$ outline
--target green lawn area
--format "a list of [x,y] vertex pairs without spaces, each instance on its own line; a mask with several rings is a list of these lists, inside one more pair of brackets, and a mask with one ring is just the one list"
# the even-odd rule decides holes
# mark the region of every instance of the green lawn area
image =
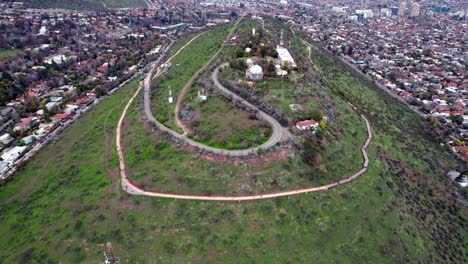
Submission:
[[[118,171],[114,134],[116,125],[127,100],[139,84],[135,81],[98,105],[65,131],[61,139],[44,147],[7,185],[0,188],[0,260],[6,263],[101,263],[106,242],[112,242],[115,254],[124,263],[262,263],[270,262],[291,263],[465,263],[466,212],[453,197],[455,187],[445,177],[446,169],[458,166],[438,145],[425,136],[422,120],[403,105],[325,53],[313,53],[313,59],[330,84],[331,88],[324,90],[336,105],[336,132],[342,125],[352,127],[334,136],[359,149],[361,133],[353,141],[345,135],[356,133],[364,124],[341,97],[348,98],[370,120],[374,137],[369,149],[370,164],[369,171],[351,183],[327,191],[262,201],[233,203],[188,201],[131,196],[121,192],[117,181],[109,177]],[[160,135],[145,131],[137,107],[142,100],[141,95],[129,111],[123,136],[123,143],[130,175],[150,186],[151,179],[156,178],[154,185],[167,191],[198,191],[207,185],[214,192],[239,184],[238,169],[245,176],[242,168],[194,160],[193,153],[180,152]],[[293,167],[301,164],[274,163],[266,167],[272,171],[259,175],[255,190],[268,191],[267,182],[284,180],[287,187],[302,184]],[[108,115],[107,130],[110,140],[109,167],[106,166],[106,147],[104,123]],[[181,178],[188,175],[192,180],[184,182]],[[171,173],[156,174],[159,169]],[[146,171],[148,175],[137,174]]]
[[84,1],[68,0],[63,1],[51,0],[43,0],[39,1],[35,0],[25,0],[25,6],[35,8],[59,8],[75,10],[104,10],[104,2],[108,8],[143,8],[148,7],[143,0],[88,0]]
[[[315,263],[341,262],[374,262],[385,263],[426,261],[434,253],[421,247],[422,240],[405,233],[400,223],[413,224],[411,216],[405,215],[399,218],[400,208],[392,193],[377,175],[377,167],[373,164],[371,171],[349,185],[323,192],[264,201],[241,203],[211,203],[129,196],[121,192],[119,186],[112,186],[105,167],[105,147],[103,123],[110,110],[116,107],[109,117],[107,130],[111,139],[110,167],[114,172],[117,168],[114,138],[115,127],[124,105],[119,105],[137,86],[136,81],[100,104],[64,133],[63,138],[42,150],[0,192],[0,204],[2,211],[0,222],[0,258],[7,263],[16,262],[101,262],[106,241],[112,242],[115,255],[120,257],[122,262],[191,262],[200,263],[213,262],[236,263],[266,262],[274,259],[279,262],[307,262],[313,259]],[[157,166],[181,169],[184,176],[188,173],[180,163],[192,155],[176,152],[171,145],[162,141],[155,157],[153,152],[142,150],[151,162]],[[142,141],[133,134],[145,135],[141,125],[124,132],[124,141]],[[29,190],[26,195],[20,195],[13,201],[4,201],[21,190]],[[135,105],[129,113],[129,119],[138,117]],[[205,165],[207,170],[218,169],[218,165]],[[131,154],[127,158],[127,164],[132,167]],[[172,166],[166,162],[174,158]],[[231,170],[229,166],[222,166],[227,171]],[[152,144],[146,141],[145,147]],[[223,185],[221,180],[216,186]]]
[[[412,223],[405,222],[401,223],[401,229],[412,235],[419,244],[416,253],[420,256],[431,254],[435,262],[447,261],[458,262],[463,258],[463,254],[461,237],[466,233],[460,225],[465,221],[466,210],[459,207],[449,194],[457,188],[445,176],[447,171],[453,169],[463,169],[463,165],[456,162],[444,149],[431,139],[426,130],[423,119],[413,112],[405,105],[396,100],[374,85],[371,81],[356,73],[350,68],[339,60],[323,51],[313,50],[312,59],[326,79],[334,92],[352,102],[370,121],[373,131],[373,142],[370,146],[369,155],[377,170],[374,176],[382,179],[395,195],[395,203],[401,203],[401,214],[417,219]],[[449,209],[441,204],[448,204]]]
[[147,6],[143,0],[103,0],[101,1],[105,2],[108,8],[143,8],[147,7]]
[[[146,129],[141,119],[142,113],[137,109],[142,109],[141,102],[142,98],[140,97],[129,110],[125,123],[122,136],[122,141],[129,176],[148,189],[170,192],[218,194],[233,195],[270,192],[280,190],[297,189],[306,186],[315,186],[330,182],[335,179],[343,178],[359,170],[362,165],[359,145],[365,140],[364,122],[357,117],[350,116],[348,125],[359,131],[354,134],[354,129],[340,136],[344,143],[337,145],[332,143],[329,149],[324,155],[324,165],[323,173],[319,174],[320,169],[306,165],[302,162],[298,152],[294,152],[289,159],[270,162],[260,162],[246,166],[234,166],[232,162],[209,162],[197,156],[196,152],[182,151],[174,147],[172,142],[158,132],[151,132],[151,127],[147,125]],[[357,120],[356,124],[351,123]]]
[[67,0],[63,1],[51,0],[43,0],[39,1],[35,0],[25,0],[25,6],[32,8],[58,8],[74,10],[103,10],[104,8],[102,0],[93,0],[83,1]]
[[[231,24],[218,27],[202,35],[196,39],[176,56],[172,61],[172,66],[170,71],[161,79],[155,80],[158,91],[152,91],[152,104],[153,113],[156,119],[167,126],[179,132],[182,130],[174,124],[174,109],[175,103],[169,104],[167,99],[169,92],[169,86],[172,91],[175,101],[180,91],[197,70],[207,63],[210,58],[219,50],[222,42],[226,37],[229,32]],[[176,51],[191,39],[193,38],[193,34],[174,46],[173,51]]]
[[[213,147],[232,149],[244,149],[260,145],[266,141],[271,135],[271,129],[270,125],[257,119],[252,120],[249,113],[238,109],[219,95],[209,95],[207,102],[201,103],[194,99],[190,102],[193,106],[195,111],[199,113],[199,117],[190,122],[190,126],[194,133],[189,136],[193,139]],[[193,98],[196,98],[197,90],[192,88]]]
[[18,54],[23,55],[24,53],[23,51],[19,50],[0,50],[0,60],[12,60],[17,58],[18,56]]

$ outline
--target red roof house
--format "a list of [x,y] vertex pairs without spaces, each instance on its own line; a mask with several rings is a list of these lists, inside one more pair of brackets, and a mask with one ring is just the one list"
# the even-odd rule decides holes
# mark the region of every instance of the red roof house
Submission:
[[59,113],[61,114],[57,114],[53,116],[53,120],[59,122],[68,118],[69,116],[69,114],[63,113]]
[[454,148],[453,146],[453,151],[456,152],[461,152],[468,153],[468,146],[455,146]]
[[312,119],[304,121],[296,122],[296,128],[300,130],[305,130],[315,128],[317,128],[319,124],[318,123],[318,122]]

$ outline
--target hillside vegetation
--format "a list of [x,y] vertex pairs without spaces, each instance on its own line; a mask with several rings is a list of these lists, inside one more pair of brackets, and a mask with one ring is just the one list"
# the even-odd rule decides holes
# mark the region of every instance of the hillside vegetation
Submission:
[[464,227],[464,216],[466,212],[454,197],[460,196],[454,183],[448,180],[446,176],[447,171],[454,169],[462,169],[464,164],[460,164],[430,137],[423,119],[413,112],[405,105],[383,91],[369,80],[354,71],[348,66],[322,49],[318,48],[312,51],[312,59],[324,77],[324,81],[338,94],[352,102],[368,117],[374,130],[374,138],[369,153],[374,159],[374,166],[377,170],[374,177],[379,177],[386,185],[385,189],[389,190],[395,195],[393,203],[399,204],[401,227],[403,231],[421,243],[419,250],[429,255],[432,261],[439,262],[447,261],[452,262],[463,262],[464,255],[463,244],[463,238],[466,233]]
[[[268,200],[236,203],[189,201],[132,196],[121,191],[118,178],[118,157],[115,150],[115,127],[126,103],[139,84],[136,80],[95,107],[64,133],[62,138],[44,147],[0,192],[0,259],[6,263],[95,263],[101,261],[106,242],[112,242],[114,253],[124,263],[264,263],[271,262],[284,263],[465,263],[466,212],[455,199],[457,189],[445,176],[445,171],[459,166],[442,148],[425,136],[424,121],[400,103],[324,51],[315,48],[311,58],[323,77],[324,91],[339,104],[336,111],[342,119],[358,120],[357,115],[344,100],[350,100],[371,122],[373,138],[368,150],[370,161],[369,170],[353,182],[326,191]],[[218,190],[224,187],[222,182],[212,181],[222,164],[211,165],[193,159],[192,154],[175,149],[170,142],[158,137],[144,129],[138,102],[132,106],[123,135],[124,148],[131,148],[126,159],[133,176],[150,184],[152,180],[148,172],[167,172],[151,184],[162,184],[165,190],[202,191],[201,183]],[[199,169],[205,178],[189,177],[192,170]],[[183,171],[179,177],[169,171],[179,168]],[[234,181],[245,174],[233,174],[230,178]],[[152,168],[159,166],[159,159],[163,168],[159,171]],[[353,129],[363,125],[352,122]],[[178,161],[187,162],[179,167]],[[183,84],[174,82],[171,87]],[[293,37],[288,31],[285,36]]]
[[147,7],[143,0],[43,0],[39,1],[35,0],[25,0],[25,7],[42,9],[43,8],[56,8],[78,10],[91,10],[96,11],[105,10],[105,7],[110,8],[142,8]]

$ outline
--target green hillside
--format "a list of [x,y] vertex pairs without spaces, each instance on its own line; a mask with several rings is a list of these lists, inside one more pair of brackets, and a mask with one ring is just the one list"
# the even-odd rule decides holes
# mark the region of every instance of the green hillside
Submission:
[[[338,118],[356,120],[357,113],[343,100],[349,100],[369,119],[374,137],[368,149],[370,161],[369,171],[350,183],[325,191],[275,199],[247,202],[204,202],[132,196],[121,191],[115,140],[115,128],[126,103],[138,87],[138,82],[134,81],[95,107],[64,132],[62,138],[44,147],[7,185],[0,188],[0,256],[1,263],[97,263],[102,261],[106,242],[111,242],[116,254],[123,263],[465,263],[466,211],[454,198],[457,187],[445,177],[445,171],[460,166],[446,151],[426,136],[423,120],[404,105],[376,87],[370,82],[324,51],[315,48],[311,57],[323,79],[323,90],[339,105],[336,109]],[[237,181],[240,174],[219,174],[223,162],[210,166],[194,157],[193,153],[176,150],[172,143],[145,123],[141,109],[142,94],[132,106],[123,128],[124,149],[134,147],[126,158],[132,177],[146,180],[145,184],[164,185],[165,190],[187,191],[197,192],[203,184],[225,189],[220,180]],[[276,28],[283,27],[285,40],[291,40],[293,46],[299,43],[283,24],[273,24]],[[337,130],[349,130],[350,125],[337,123]],[[199,168],[205,170],[202,178],[192,175]],[[309,187],[307,178],[302,178],[302,187]],[[283,169],[296,173],[289,166],[286,161]],[[348,163],[337,164],[342,171]],[[363,157],[353,157],[359,164]],[[181,190],[180,178],[186,181]],[[305,175],[287,175],[299,178]],[[160,173],[151,176],[152,170]]]
[[43,0],[39,1],[33,0],[25,0],[25,6],[31,8],[40,8],[38,9],[47,8],[57,8],[77,10],[104,10],[105,7],[110,8],[143,8],[147,6],[143,0],[62,0]]

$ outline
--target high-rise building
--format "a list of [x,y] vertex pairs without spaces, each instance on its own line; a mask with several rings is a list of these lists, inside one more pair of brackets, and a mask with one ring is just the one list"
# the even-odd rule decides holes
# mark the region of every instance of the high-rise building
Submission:
[[410,12],[410,17],[414,17],[419,16],[420,12],[420,4],[416,3],[414,3],[411,5]]
[[406,6],[406,2],[400,2],[400,4],[398,8],[398,15],[400,16],[404,16],[405,14]]
[[388,8],[381,8],[380,13],[386,16],[391,16],[392,14],[392,10]]
[[363,19],[367,19],[368,18],[373,17],[373,15],[374,15],[372,10],[368,9],[366,10],[356,10],[356,12],[355,13],[359,15],[360,14],[362,14],[363,15]]
[[451,11],[451,8],[446,6],[435,6],[434,9],[435,12],[442,12],[446,13]]

